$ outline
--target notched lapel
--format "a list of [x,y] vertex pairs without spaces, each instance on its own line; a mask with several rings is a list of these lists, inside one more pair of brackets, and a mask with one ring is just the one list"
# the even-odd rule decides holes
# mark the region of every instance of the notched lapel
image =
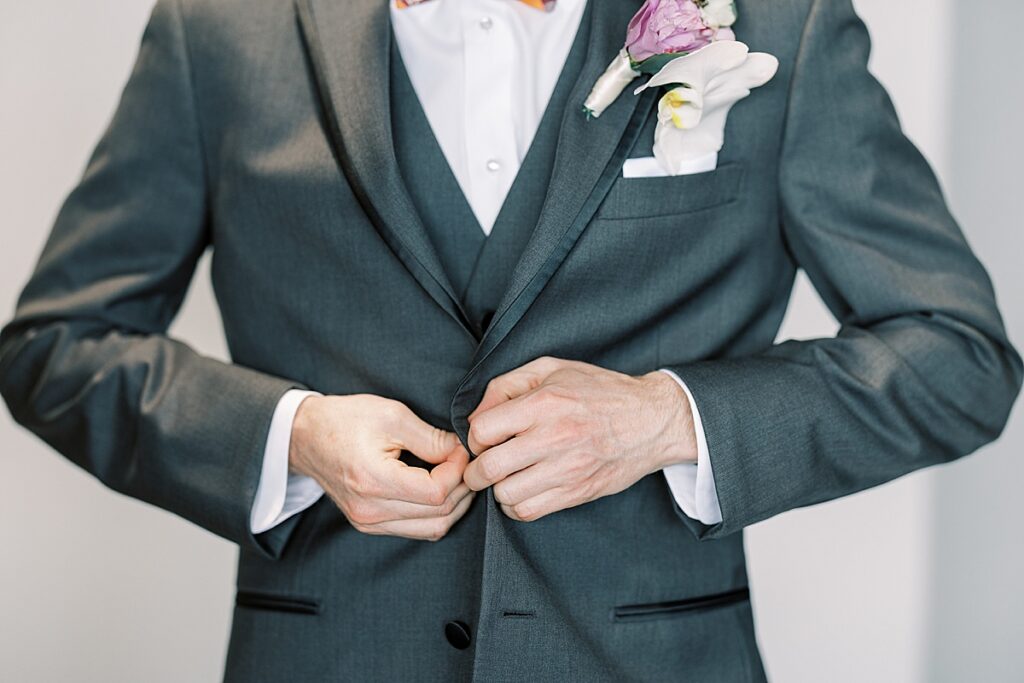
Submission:
[[391,31],[388,3],[383,0],[296,0],[299,21],[311,61],[333,148],[343,172],[360,204],[392,250],[435,301],[443,308],[473,337],[472,329],[409,195],[398,168],[391,131],[389,69]]

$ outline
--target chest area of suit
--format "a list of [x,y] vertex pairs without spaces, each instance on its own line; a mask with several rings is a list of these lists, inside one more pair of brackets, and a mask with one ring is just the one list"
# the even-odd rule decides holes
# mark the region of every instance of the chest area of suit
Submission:
[[[235,79],[218,84],[208,80],[199,86],[209,150],[217,247],[238,248],[240,260],[249,251],[291,253],[315,263],[329,258],[337,272],[362,272],[368,252],[383,253],[384,242],[353,179],[350,161],[331,139],[337,124],[324,100],[332,89],[317,80],[302,42],[283,41],[272,65],[254,62],[245,89]],[[718,169],[701,174],[655,178],[623,178],[620,167],[602,171],[612,176],[583,232],[558,273],[576,283],[593,286],[661,268],[688,282],[700,278],[704,262],[694,261],[709,249],[717,253],[757,250],[777,245],[775,174],[786,83],[782,77],[736,107],[730,116]],[[363,118],[385,121],[394,138],[395,174],[400,173],[428,230],[439,225],[456,230],[446,216],[461,214],[465,223],[448,240],[431,233],[435,245],[464,245],[468,239],[482,244],[483,231],[466,216],[466,199],[456,190],[449,164],[426,131],[424,109],[407,97],[401,107],[366,106]],[[508,206],[528,217],[514,220],[505,237],[518,236],[502,263],[514,262],[551,192],[549,166],[563,158],[557,194],[587,194],[573,186],[576,174],[596,176],[596,160],[579,149],[602,145],[601,125],[589,126],[568,143],[562,132],[569,117],[582,103],[567,97],[554,117],[552,140],[536,147],[538,172],[525,175],[533,185]],[[650,156],[656,112],[649,108],[633,141],[620,150],[622,158]],[[379,70],[352,77],[362,91],[388,90],[394,74]],[[566,224],[558,220],[547,225],[552,243]],[[334,97],[362,100],[361,92],[338,90]],[[605,46],[614,53],[621,31],[616,30]],[[379,166],[388,166],[388,154],[380,154]],[[373,140],[377,131],[367,131],[362,140]],[[572,93],[581,94],[577,78]],[[429,207],[431,200],[448,206]],[[634,97],[627,89],[622,100]],[[432,223],[430,212],[441,218]]]

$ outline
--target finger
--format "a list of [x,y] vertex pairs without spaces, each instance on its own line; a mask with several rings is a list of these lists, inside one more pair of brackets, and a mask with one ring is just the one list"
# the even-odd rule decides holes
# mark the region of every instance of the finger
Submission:
[[462,499],[448,516],[424,519],[411,519],[395,521],[359,528],[365,534],[397,536],[411,539],[437,541],[444,537],[455,523],[467,512],[476,494],[470,494]]
[[475,493],[465,484],[460,484],[440,506],[424,505],[397,500],[383,499],[364,500],[349,504],[346,515],[352,523],[368,527],[383,523],[409,519],[426,519],[444,517],[452,513],[464,498]]
[[515,436],[529,430],[542,417],[539,406],[529,400],[540,387],[479,413],[471,419],[467,438],[468,444],[473,453],[479,456],[488,449],[503,443]]
[[500,503],[511,506],[535,497],[549,490],[566,485],[568,476],[557,467],[556,463],[546,460],[525,468],[499,481],[493,485],[495,499]]
[[461,443],[457,441],[457,446],[450,451],[446,460],[433,468],[429,473],[430,478],[450,492],[463,483],[464,472],[469,462],[469,453]]
[[463,477],[464,481],[474,490],[479,491],[504,479],[512,474],[537,463],[542,456],[542,450],[537,447],[533,440],[526,437],[518,437],[499,445],[488,449],[467,465]]
[[548,356],[542,356],[527,363],[513,370],[493,378],[489,382],[480,402],[467,418],[471,420],[478,413],[485,411],[499,404],[526,393],[540,385],[547,376],[570,361],[566,361]]
[[391,431],[390,435],[397,444],[426,462],[434,464],[442,463],[449,458],[452,451],[461,445],[456,434],[431,425],[421,419],[410,409],[403,404],[399,404],[397,419],[388,426]]
[[574,492],[564,488],[555,488],[546,491],[536,496],[512,505],[501,504],[501,509],[508,517],[517,521],[531,522],[556,512],[573,507],[586,502],[578,498]]
[[378,497],[437,507],[462,483],[463,473],[469,458],[468,452],[460,444],[449,453],[446,460],[429,471],[420,467],[411,466],[397,459],[387,459],[381,462],[382,467],[375,474],[378,484]]

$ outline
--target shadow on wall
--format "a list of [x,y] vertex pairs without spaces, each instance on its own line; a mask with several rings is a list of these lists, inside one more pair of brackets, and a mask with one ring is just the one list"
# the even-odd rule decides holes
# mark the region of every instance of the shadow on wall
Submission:
[[[932,574],[929,626],[928,680],[940,682],[983,681],[995,683],[1024,681],[1024,587],[1024,531],[1024,401],[1019,400],[1001,439],[980,453],[940,469],[935,480]],[[950,47],[957,51],[946,97],[951,107],[949,201],[971,244],[991,274],[1011,340],[1020,348],[1024,343],[1024,284],[1019,263],[1024,248],[1019,203],[1024,157],[1024,132],[1020,127],[1019,112],[1024,110],[1024,91],[1020,89],[1019,55],[1015,47],[1024,21],[1024,6],[1017,0],[991,0],[985,3],[953,3],[952,27],[962,43]]]

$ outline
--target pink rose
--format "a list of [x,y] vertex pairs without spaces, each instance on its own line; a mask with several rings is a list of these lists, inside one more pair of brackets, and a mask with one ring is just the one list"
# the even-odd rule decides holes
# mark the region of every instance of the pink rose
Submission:
[[625,47],[633,61],[639,63],[657,54],[691,52],[709,44],[714,37],[715,31],[704,24],[700,10],[693,0],[647,0],[629,23]]

